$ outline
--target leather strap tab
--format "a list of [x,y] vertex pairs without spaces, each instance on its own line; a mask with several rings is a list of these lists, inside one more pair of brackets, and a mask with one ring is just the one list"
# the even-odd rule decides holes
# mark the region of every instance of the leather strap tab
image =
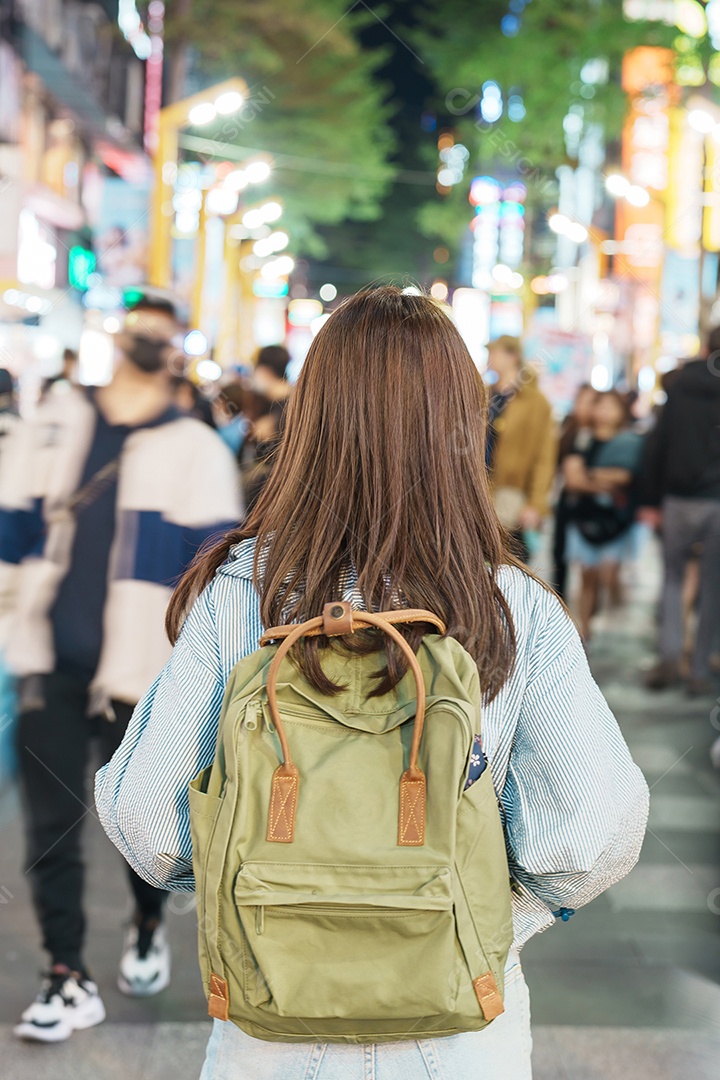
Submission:
[[504,1012],[503,1000],[492,972],[488,972],[473,981],[473,986],[485,1019],[490,1021]]
[[268,842],[293,843],[299,783],[299,773],[294,763],[287,761],[277,767],[273,775],[268,821],[267,838]]
[[324,605],[323,612],[323,623],[322,632],[327,636],[333,636],[348,635],[354,633],[353,618],[353,610],[351,603],[340,601]]
[[401,778],[400,787],[398,845],[403,846],[422,846],[425,842],[426,779],[424,774],[418,767],[407,769]]
[[208,1006],[208,1013],[212,1018],[224,1021],[228,1021],[229,994],[227,981],[211,972],[209,983]]

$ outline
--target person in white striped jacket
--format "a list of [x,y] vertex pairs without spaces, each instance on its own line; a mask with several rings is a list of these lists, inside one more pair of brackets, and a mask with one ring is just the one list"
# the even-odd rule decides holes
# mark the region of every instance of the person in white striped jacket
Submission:
[[[217,435],[201,422],[181,415],[173,405],[169,341],[179,328],[169,302],[146,299],[129,313],[115,376],[109,386],[49,395],[30,420],[22,421],[4,443],[0,481],[0,608],[6,631],[5,659],[19,679],[18,757],[27,831],[27,871],[50,967],[37,999],[27,1008],[15,1030],[20,1038],[46,1042],[63,1041],[77,1029],[101,1022],[105,1015],[104,1005],[86,966],[84,953],[83,872],[80,822],[85,815],[87,761],[94,742],[106,761],[121,740],[134,706],[171,653],[162,625],[172,587],[204,541],[226,529],[241,512],[238,474],[232,456]],[[164,894],[130,870],[129,880],[135,908],[120,964],[118,983],[123,992],[140,997],[161,991],[170,979],[170,958],[162,927]]]

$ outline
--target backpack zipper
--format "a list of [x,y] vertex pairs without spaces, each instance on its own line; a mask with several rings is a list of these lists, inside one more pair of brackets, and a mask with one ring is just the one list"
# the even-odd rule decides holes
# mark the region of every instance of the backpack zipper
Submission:
[[257,700],[249,701],[246,711],[244,722],[244,726],[248,731],[252,731],[256,730],[258,726],[258,722],[262,720],[262,710],[261,703]]
[[[308,903],[283,905],[267,905],[274,909],[291,914],[319,915],[340,917],[366,917],[405,918],[409,916],[425,914],[430,911],[438,913],[451,909],[436,909],[396,908],[371,905],[352,905]],[[264,933],[265,919],[265,905],[258,905],[255,910],[255,933],[259,936]]]

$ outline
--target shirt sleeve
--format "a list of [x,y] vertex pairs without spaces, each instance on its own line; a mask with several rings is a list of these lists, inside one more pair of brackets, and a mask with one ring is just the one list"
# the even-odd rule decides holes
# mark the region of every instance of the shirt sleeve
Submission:
[[580,908],[627,874],[638,860],[647,824],[649,795],[644,778],[633,760],[612,713],[591,674],[578,633],[560,603],[547,593],[545,621],[530,655],[528,680],[520,712],[503,795],[511,874],[514,880],[514,906],[517,945],[552,923],[552,911],[559,907]]
[[668,406],[666,403],[654,428],[648,433],[645,439],[639,477],[639,502],[641,506],[654,507],[660,507],[665,490],[665,462],[666,450],[669,440]]
[[123,740],[110,762],[97,773],[95,791],[96,808],[103,828],[134,870],[145,880],[159,888],[191,891],[194,887],[188,789],[189,781],[213,760],[225,682],[223,676],[211,584],[200,596],[190,613],[169,662],[135,710]]
[[219,434],[200,421],[192,420],[195,438],[187,441],[188,457],[186,461],[188,481],[187,490],[194,493],[192,508],[193,523],[205,529],[207,534],[236,527],[245,511],[237,462]]
[[19,582],[20,566],[26,557],[42,554],[45,537],[45,524],[43,514],[43,500],[33,489],[33,480],[38,432],[34,424],[26,420],[19,420],[11,431],[4,436],[0,458],[0,650],[4,651],[10,642],[13,632]]

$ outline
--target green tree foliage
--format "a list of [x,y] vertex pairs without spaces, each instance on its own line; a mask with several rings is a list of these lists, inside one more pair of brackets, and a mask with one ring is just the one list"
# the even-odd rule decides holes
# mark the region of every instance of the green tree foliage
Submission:
[[287,210],[283,222],[292,233],[294,250],[316,255],[325,247],[314,227],[349,220],[371,220],[379,215],[380,201],[396,171],[389,159],[394,145],[385,85],[375,76],[386,55],[382,50],[365,51],[357,37],[369,15],[362,7],[349,11],[344,0],[185,0],[169,0],[166,18],[167,48],[171,63],[182,71],[189,49],[190,73],[185,82],[184,93],[237,74],[243,77],[250,87],[250,103],[238,119],[222,118],[202,129],[201,135],[244,148],[272,153],[276,163],[272,180],[263,189],[282,199]]
[[[624,20],[622,0],[531,0],[522,12],[520,32],[510,38],[502,33],[501,21],[509,12],[506,0],[448,0],[439,10],[429,5],[414,41],[432,70],[438,90],[438,108],[471,151],[473,167],[511,167],[521,161],[531,203],[546,201],[550,181],[559,165],[568,160],[563,121],[570,110],[582,119],[582,124],[602,124],[608,143],[620,136],[627,105],[620,79],[624,52],[640,44],[670,46],[678,31],[659,24]],[[420,211],[420,227],[430,235],[445,235],[451,240],[467,218],[467,204],[455,193],[441,205],[432,200]],[[512,92],[521,96],[527,113],[521,121],[510,121],[506,110],[495,124],[485,124],[479,116],[478,105],[484,83],[490,79],[501,86],[505,103]],[[607,81],[594,85],[581,80],[583,65],[596,58],[607,63]]]
[[[418,44],[434,72],[440,90],[448,96],[454,88],[466,91],[468,102],[475,100],[486,80],[494,80],[502,87],[505,97],[512,91],[522,95],[527,116],[516,124],[503,118],[500,122],[507,134],[538,167],[554,168],[565,159],[563,120],[571,105],[581,105],[585,123],[602,123],[609,141],[619,136],[627,102],[620,83],[622,60],[627,50],[641,44],[670,45],[678,31],[657,24],[625,21],[622,0],[534,0],[522,11],[520,32],[510,38],[504,35],[499,24],[508,11],[506,3],[492,0],[481,9],[469,0],[449,0],[439,12],[429,7]],[[603,58],[608,64],[608,79],[604,84],[592,86],[581,82],[581,71],[587,60]],[[486,131],[482,125],[475,140],[479,146]],[[462,110],[462,94],[453,99]]]
[[392,161],[397,170],[392,184],[383,199],[380,219],[373,222],[347,222],[322,231],[328,247],[328,261],[323,267],[312,267],[312,281],[328,278],[346,292],[371,281],[390,280],[402,284],[418,281],[428,283],[438,274],[439,268],[433,261],[433,245],[417,228],[417,214],[424,203],[435,194],[435,176],[437,165],[437,134],[422,125],[427,102],[434,90],[427,66],[412,46],[411,28],[417,24],[418,0],[394,0],[391,5],[372,4],[373,18],[362,30],[361,41],[366,51],[387,53],[387,60],[378,71],[379,78],[388,84],[394,108],[392,123],[395,145]]

